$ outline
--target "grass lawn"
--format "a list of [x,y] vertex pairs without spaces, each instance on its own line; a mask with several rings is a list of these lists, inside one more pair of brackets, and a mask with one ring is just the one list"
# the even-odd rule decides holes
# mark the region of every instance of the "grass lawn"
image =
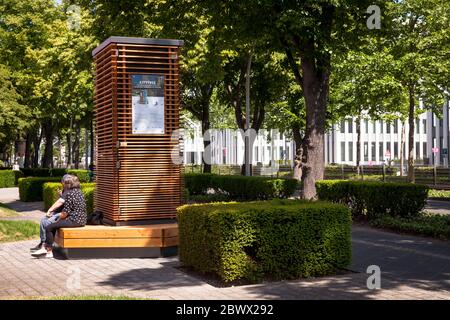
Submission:
[[18,216],[17,212],[8,207],[7,205],[0,203],[0,219],[4,217],[11,217]]
[[39,236],[39,224],[35,222],[31,221],[14,221],[0,220],[0,243],[6,242],[10,242],[24,240],[36,238]]
[[450,215],[445,215],[429,213],[423,213],[420,216],[411,218],[403,218],[387,216],[378,218],[370,222],[371,225],[377,227],[417,235],[428,236],[442,240],[450,240]]

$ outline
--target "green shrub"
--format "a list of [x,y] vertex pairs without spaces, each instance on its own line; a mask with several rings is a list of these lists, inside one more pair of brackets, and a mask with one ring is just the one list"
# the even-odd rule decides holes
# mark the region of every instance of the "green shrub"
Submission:
[[[44,202],[45,210],[48,210],[51,206],[59,197],[58,191],[63,189],[61,183],[51,182],[46,182],[43,187],[43,198]],[[94,197],[95,183],[81,183],[81,190],[83,193],[86,203],[87,211],[88,215],[92,213],[94,209],[93,202]]]
[[185,174],[185,186],[189,191],[189,195],[206,195],[209,189],[218,194],[224,194],[231,200],[263,200],[275,198],[286,198],[292,195],[298,186],[298,181],[294,179],[271,178],[255,176],[249,177],[245,176],[225,175],[203,174]]
[[73,175],[78,177],[81,183],[86,183],[90,182],[89,171],[90,170],[68,169],[66,170],[67,174]]
[[185,175],[184,173],[184,178],[185,188],[188,189],[190,195],[193,195],[206,194],[211,185],[211,178],[215,175],[211,174],[204,174],[190,173],[186,173]]
[[450,215],[424,214],[417,217],[406,218],[387,216],[383,216],[372,221],[371,220],[371,225],[376,227],[414,234],[428,236],[443,240],[450,240]]
[[44,183],[49,182],[56,182],[61,181],[61,177],[30,177],[26,178],[19,178],[19,192],[20,200],[25,202],[38,201],[43,201],[43,187]]
[[450,190],[438,190],[430,189],[428,192],[428,197],[431,198],[437,199],[450,200]]
[[178,208],[179,242],[180,262],[203,273],[215,273],[225,282],[241,279],[258,282],[263,277],[271,277],[277,279],[290,279],[294,278],[327,275],[347,266],[351,260],[351,219],[350,210],[344,206],[328,203],[287,200],[274,200],[269,201],[238,203],[227,203],[186,205]]
[[403,183],[387,183],[371,181],[325,180],[316,182],[317,195],[320,200],[329,201],[348,205],[352,210],[352,215],[357,216],[366,215],[370,218],[386,214],[405,217],[410,216],[417,216],[425,206],[429,187],[422,185]]
[[19,177],[20,171],[6,170],[0,170],[0,188],[5,188],[14,187],[16,184],[17,186],[17,178]]
[[62,177],[65,173],[66,175],[66,169],[64,168],[21,168],[22,173],[23,171],[24,177]]

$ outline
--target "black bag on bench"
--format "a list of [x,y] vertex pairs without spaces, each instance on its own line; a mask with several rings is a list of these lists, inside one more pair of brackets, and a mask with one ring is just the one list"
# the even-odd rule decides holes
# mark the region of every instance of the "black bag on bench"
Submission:
[[103,223],[103,213],[99,211],[95,211],[95,212],[88,216],[87,223],[87,225],[102,225]]

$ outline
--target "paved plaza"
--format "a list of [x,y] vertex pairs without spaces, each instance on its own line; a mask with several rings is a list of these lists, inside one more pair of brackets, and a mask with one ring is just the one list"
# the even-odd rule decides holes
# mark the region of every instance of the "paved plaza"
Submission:
[[[336,276],[264,283],[231,287],[215,287],[199,277],[182,271],[177,257],[144,259],[85,259],[81,260],[37,259],[30,256],[28,249],[36,244],[36,240],[32,240],[0,244],[0,299],[16,299],[73,295],[116,295],[162,299],[286,299],[450,299],[450,243],[419,237],[401,235],[356,225],[352,229],[353,261],[348,271]],[[367,289],[367,279],[371,274],[365,273],[369,265],[378,265],[381,271],[381,289]],[[0,191],[0,202],[7,203],[15,209],[22,204],[15,199],[13,188],[8,192]],[[43,213],[28,203],[32,216]],[[27,209],[23,208],[21,215],[28,216]],[[35,207],[43,205],[35,202]]]

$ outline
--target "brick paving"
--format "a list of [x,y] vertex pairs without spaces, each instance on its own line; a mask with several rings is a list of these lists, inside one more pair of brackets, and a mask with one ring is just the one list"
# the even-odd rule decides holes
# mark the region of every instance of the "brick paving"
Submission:
[[230,287],[215,287],[200,279],[178,269],[179,262],[177,257],[145,259],[89,259],[81,260],[37,259],[29,256],[29,247],[34,246],[35,240],[10,243],[0,244],[0,298],[17,299],[45,296],[70,295],[95,295],[102,294],[174,300],[186,299],[207,300],[247,299],[251,300],[262,299],[429,299],[450,299],[450,293],[447,280],[447,287],[436,288],[433,281],[424,280],[419,287],[416,282],[406,282],[382,274],[381,290],[368,290],[366,284],[368,274],[361,272],[351,272],[341,275],[320,278],[273,282],[259,284]]
[[[353,260],[348,273],[327,277],[263,283],[259,284],[230,287],[216,287],[199,278],[186,273],[178,269],[180,265],[177,257],[145,259],[86,259],[82,260],[36,259],[29,254],[29,248],[35,245],[36,241],[32,240],[0,244],[0,299],[18,299],[67,295],[120,295],[170,300],[193,299],[197,300],[258,299],[308,299],[312,300],[327,299],[443,299],[450,300],[450,243],[425,238],[400,235],[354,225],[352,233],[353,247]],[[27,208],[39,218],[44,213],[38,209],[41,204],[21,204],[17,199],[17,188],[0,189],[0,202],[6,203],[14,209],[19,208],[24,216],[28,216]],[[378,265],[381,269],[381,289],[369,290],[366,284],[369,274],[365,273],[368,265]]]

